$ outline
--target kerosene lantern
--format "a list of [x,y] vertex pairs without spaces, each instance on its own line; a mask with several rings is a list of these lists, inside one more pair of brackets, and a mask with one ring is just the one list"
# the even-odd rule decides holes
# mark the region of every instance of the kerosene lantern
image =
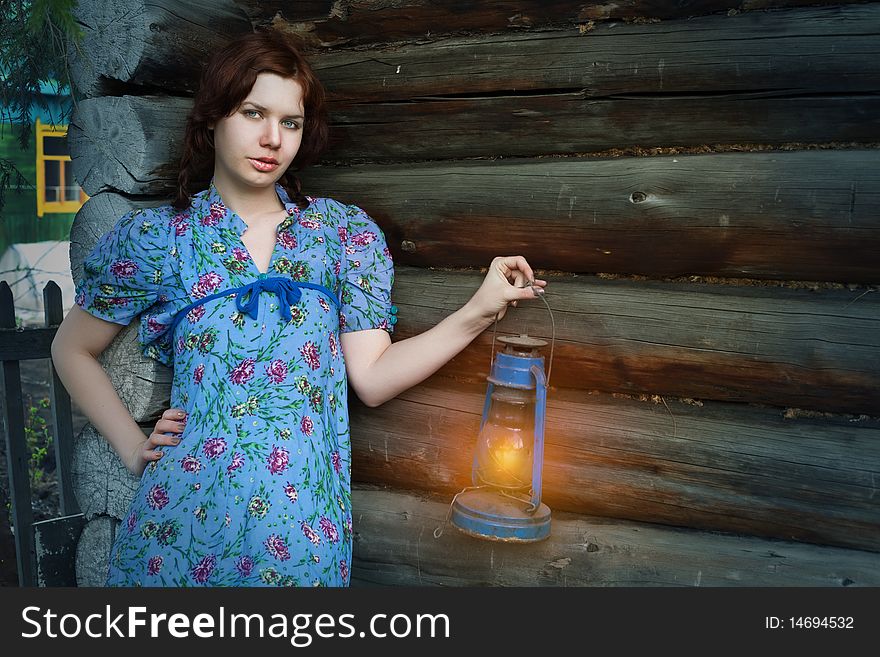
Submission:
[[473,487],[458,494],[452,504],[451,522],[464,533],[485,539],[509,542],[532,542],[545,539],[550,535],[551,511],[541,500],[547,385],[543,358],[537,350],[547,345],[546,341],[524,335],[498,337],[504,348],[493,358],[472,469]]

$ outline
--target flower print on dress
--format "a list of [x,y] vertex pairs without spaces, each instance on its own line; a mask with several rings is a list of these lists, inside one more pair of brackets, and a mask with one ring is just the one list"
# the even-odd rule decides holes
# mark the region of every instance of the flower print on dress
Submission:
[[201,299],[217,291],[224,280],[221,275],[214,271],[209,271],[199,277],[198,281],[192,285],[190,295],[196,299]]
[[148,321],[148,331],[155,334],[162,333],[167,327],[167,325],[159,322],[155,318],[151,317]]
[[320,356],[316,345],[312,341],[307,341],[299,350],[306,363],[312,370],[316,370],[320,368]]
[[271,383],[278,384],[282,383],[286,378],[288,371],[287,365],[282,359],[274,359],[266,368],[266,374]]
[[203,447],[203,452],[206,457],[213,460],[223,454],[227,448],[227,443],[225,439],[218,437],[207,439]]
[[206,311],[205,306],[201,305],[194,308],[187,313],[186,317],[189,322],[193,324],[198,322],[204,315]]
[[139,270],[138,265],[133,261],[129,259],[122,259],[113,262],[110,266],[110,270],[113,275],[119,278],[132,278]]
[[204,375],[205,369],[204,364],[199,364],[196,368],[194,372],[194,376],[193,376],[195,384],[201,384]]
[[339,537],[337,528],[330,519],[325,516],[322,516],[319,523],[320,528],[326,538],[333,543],[339,542]]
[[290,554],[286,544],[282,538],[275,534],[271,534],[265,541],[264,543],[267,553],[280,561],[285,561],[290,559]]
[[233,368],[229,376],[230,380],[233,384],[240,385],[247,383],[254,376],[255,364],[255,358],[246,358]]
[[289,452],[282,447],[274,446],[267,459],[269,472],[274,475],[282,474],[288,467],[289,463]]
[[158,484],[154,484],[147,494],[147,503],[149,504],[150,508],[159,510],[165,507],[169,502],[169,498],[166,489],[162,486]]
[[284,489],[284,492],[288,499],[293,503],[297,502],[298,497],[298,493],[295,487],[290,482],[286,482]]
[[344,582],[348,582],[349,576],[349,570],[347,562],[345,559],[341,560],[339,565],[340,575]]
[[161,570],[164,560],[161,555],[157,555],[150,558],[148,562],[147,572],[149,576],[154,576],[158,574]]
[[290,231],[283,230],[278,233],[276,242],[284,249],[289,250],[296,249],[298,245],[296,237]]
[[242,577],[249,577],[254,567],[254,560],[249,556],[245,555],[240,557],[235,563],[235,568]]
[[185,235],[189,227],[188,219],[190,218],[188,212],[184,212],[176,215],[171,219],[170,224],[175,228],[175,235],[179,237]]
[[202,468],[202,463],[195,455],[189,454],[186,455],[180,460],[181,468],[184,472],[191,473],[198,473]]
[[328,336],[328,341],[330,349],[331,355],[335,358],[338,354],[338,347],[336,338],[334,333],[332,331]]
[[179,522],[175,520],[168,520],[160,524],[156,531],[156,537],[159,544],[164,545],[172,545],[176,540],[181,526]]
[[216,565],[216,556],[212,554],[207,555],[192,569],[191,574],[194,581],[198,583],[203,584],[207,582],[213,572]]
[[244,458],[242,454],[238,452],[234,452],[230,464],[227,466],[226,471],[228,475],[232,475],[234,472],[242,467],[244,463]]
[[131,533],[135,529],[137,522],[137,514],[134,510],[127,516],[126,526],[129,533]]
[[331,455],[331,462],[335,471],[338,476],[342,470],[342,461],[340,455],[338,451],[334,451]]
[[363,231],[365,232],[358,233],[351,236],[351,243],[358,246],[366,246],[370,244],[376,240],[377,236],[374,232],[370,231]]
[[307,436],[311,436],[314,428],[314,424],[310,416],[306,415],[302,418],[300,425],[301,431]]
[[301,521],[300,526],[303,534],[310,542],[316,546],[320,545],[321,541],[320,535],[305,521]]
[[271,503],[258,495],[254,495],[250,500],[248,504],[248,512],[253,518],[261,519],[266,516],[271,506]]

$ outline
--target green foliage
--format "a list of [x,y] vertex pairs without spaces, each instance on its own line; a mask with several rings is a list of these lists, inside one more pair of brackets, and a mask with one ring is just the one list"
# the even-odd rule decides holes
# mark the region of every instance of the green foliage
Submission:
[[[72,13],[77,0],[0,0],[0,105],[0,123],[12,123],[20,148],[26,149],[31,139],[32,129],[29,114],[32,105],[49,110],[41,91],[41,82],[54,85],[57,92],[71,87],[68,65],[68,48],[83,37]],[[24,178],[9,159],[3,157],[0,161],[0,210],[2,212],[7,189],[13,186],[20,191]],[[69,117],[63,116],[60,122],[67,123]]]
[[46,459],[52,446],[53,439],[46,421],[41,415],[41,410],[50,408],[50,400],[45,397],[38,400],[34,406],[32,399],[29,398],[25,428],[26,445],[29,455],[29,468],[31,487],[44,480]]

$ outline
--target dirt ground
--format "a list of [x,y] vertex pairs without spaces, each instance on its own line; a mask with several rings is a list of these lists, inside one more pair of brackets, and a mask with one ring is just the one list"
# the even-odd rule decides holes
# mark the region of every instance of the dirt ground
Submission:
[[[16,565],[14,561],[15,549],[12,535],[8,530],[11,524],[9,512],[5,502],[9,500],[9,484],[5,428],[3,438],[0,442],[0,500],[4,501],[3,507],[0,511],[3,515],[0,519],[0,586],[18,586]],[[32,490],[32,507],[35,521],[53,518],[59,515],[59,504],[54,455],[51,449],[43,466],[45,475]],[[49,387],[50,373],[48,359],[21,361],[21,376],[26,418],[28,405],[39,407],[38,400],[49,397]],[[73,407],[73,425],[74,435],[78,435],[87,421],[78,408]],[[48,424],[51,433],[51,409],[39,408],[39,414]],[[1,394],[0,403],[5,405],[5,394]],[[2,410],[5,416],[5,406]]]

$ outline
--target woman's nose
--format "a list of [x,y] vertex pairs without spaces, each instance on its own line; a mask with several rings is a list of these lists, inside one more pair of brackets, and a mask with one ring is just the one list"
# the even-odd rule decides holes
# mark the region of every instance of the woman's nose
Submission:
[[267,123],[266,127],[261,136],[261,146],[276,148],[280,146],[281,138],[280,126]]

